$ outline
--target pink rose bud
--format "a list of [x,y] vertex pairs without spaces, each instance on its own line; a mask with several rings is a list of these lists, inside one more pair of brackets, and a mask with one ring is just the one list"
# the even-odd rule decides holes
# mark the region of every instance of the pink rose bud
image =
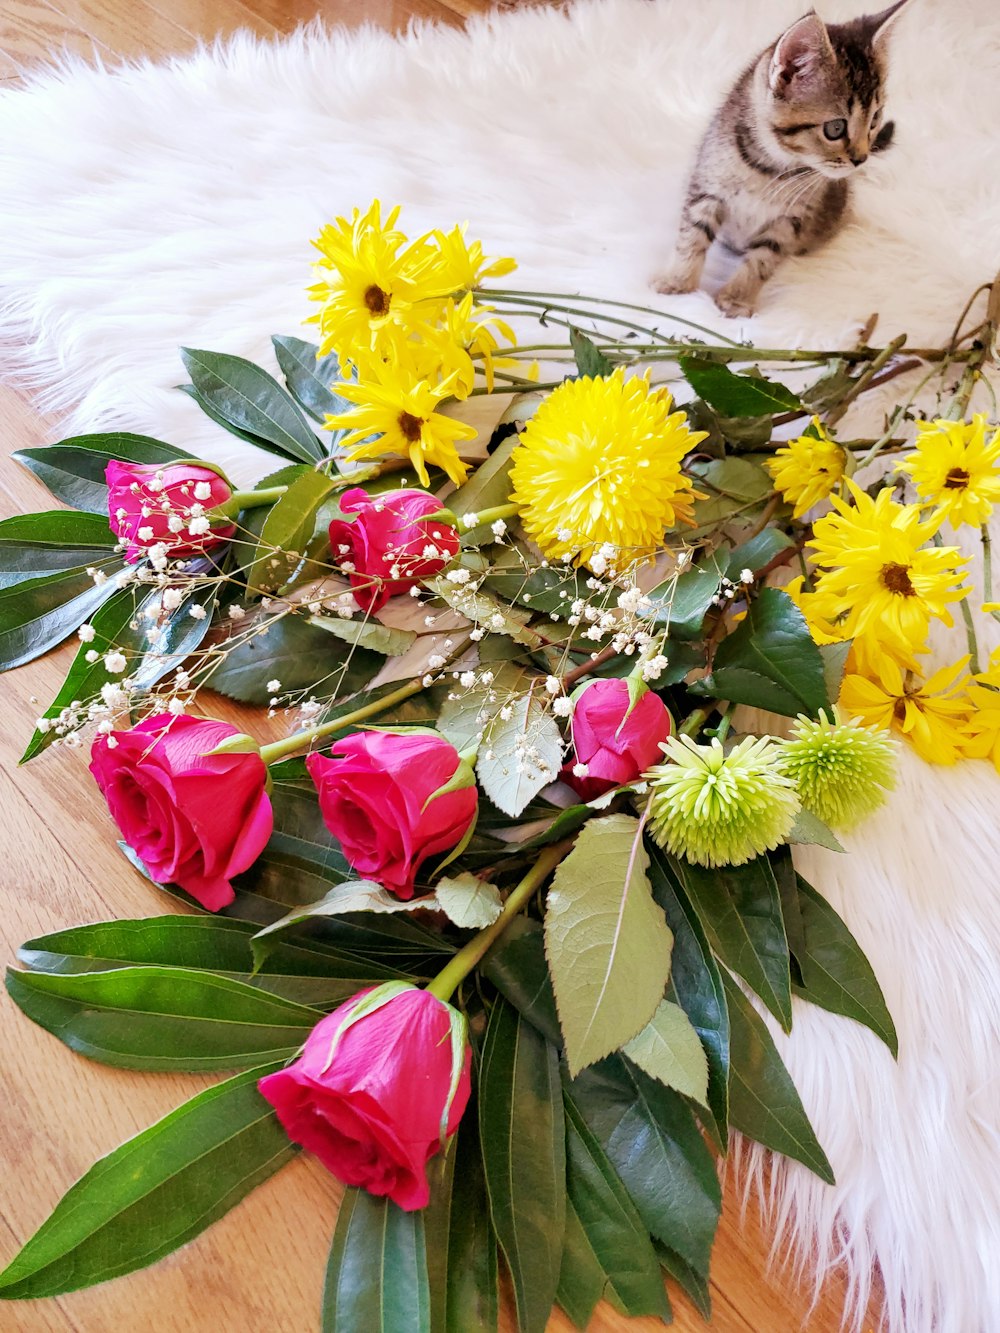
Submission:
[[208,512],[231,499],[232,490],[226,479],[210,468],[186,462],[168,465],[148,465],[112,460],[107,463],[105,475],[109,491],[109,520],[112,531],[127,544],[126,559],[130,564],[138,561],[150,547],[163,543],[171,559],[201,552],[226,542],[237,529],[232,522],[209,522]]
[[148,718],[131,729],[98,736],[93,745],[90,768],[124,837],[157,882],[177,884],[209,910],[217,912],[235,899],[230,879],[251,866],[267,843],[273,828],[272,805],[265,790],[266,766],[258,753],[209,754],[211,750],[239,730],[220,721],[162,713]]
[[430,1194],[426,1166],[457,1128],[469,1099],[471,1054],[463,1015],[425,990],[402,983],[389,983],[356,995],[321,1020],[310,1034],[300,1057],[289,1067],[261,1079],[259,1089],[275,1110],[289,1137],[317,1156],[332,1174],[348,1185],[361,1186],[373,1195],[387,1196],[407,1212],[427,1206]]
[[[625,679],[598,679],[585,688],[575,703],[571,731],[575,757],[561,770],[561,779],[573,788],[584,801],[591,800],[616,786],[636,781],[648,768],[664,759],[661,744],[671,735],[672,719],[661,699],[640,682],[633,682],[632,688],[639,696],[630,713],[629,684]],[[577,764],[586,765],[587,776],[574,776],[573,767]]]
[[333,564],[338,565],[345,561],[354,566],[350,576],[354,598],[365,612],[376,612],[392,597],[406,592],[422,580],[440,573],[452,560],[459,548],[459,537],[455,527],[443,521],[419,522],[421,518],[442,508],[440,502],[424,491],[410,489],[369,496],[361,487],[344,491],[340,499],[341,512],[358,514],[351,522],[335,518],[330,524],[329,533]]
[[413,898],[417,869],[426,858],[456,846],[470,829],[477,815],[478,795],[472,770],[448,741],[431,731],[398,732],[372,731],[355,733],[337,741],[330,756],[313,753],[307,757],[307,767],[318,792],[323,819],[357,873],[375,880],[402,900]]

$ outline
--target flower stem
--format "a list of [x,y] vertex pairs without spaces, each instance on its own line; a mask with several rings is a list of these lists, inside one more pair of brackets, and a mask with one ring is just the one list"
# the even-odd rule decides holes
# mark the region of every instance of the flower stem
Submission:
[[678,730],[678,734],[694,738],[717,707],[714,703],[708,705],[697,708],[687,717]]
[[992,567],[991,538],[988,524],[984,523],[981,528],[981,536],[983,552],[983,574],[984,592],[983,601],[990,604],[993,600],[992,585]]
[[457,987],[482,959],[513,918],[524,908],[544,881],[573,845],[573,837],[544,848],[535,864],[512,890],[496,920],[480,931],[461,948],[425,989],[446,1003]]
[[511,503],[506,503],[465,515],[456,515],[452,510],[444,508],[421,517],[419,521],[423,523],[435,521],[447,523],[453,526],[466,528],[465,517],[474,517],[476,521],[472,526],[476,527],[517,516],[520,511],[518,505]]
[[281,485],[263,489],[247,491],[234,491],[227,501],[212,511],[209,517],[234,518],[242,511],[252,508],[273,504],[287,492],[289,486]]

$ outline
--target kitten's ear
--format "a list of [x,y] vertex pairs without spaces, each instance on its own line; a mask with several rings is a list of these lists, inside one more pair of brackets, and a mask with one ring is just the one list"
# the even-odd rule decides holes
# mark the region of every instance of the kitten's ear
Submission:
[[878,14],[867,16],[864,21],[873,45],[881,44],[886,38],[896,19],[910,0],[896,0],[896,2]]
[[801,91],[820,82],[835,59],[825,24],[813,10],[789,28],[777,42],[769,65],[768,80],[772,93],[778,97],[786,97],[793,89]]

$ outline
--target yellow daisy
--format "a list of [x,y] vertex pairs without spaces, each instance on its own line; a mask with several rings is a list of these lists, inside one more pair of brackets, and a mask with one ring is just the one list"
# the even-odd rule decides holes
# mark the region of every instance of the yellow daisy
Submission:
[[692,521],[692,503],[699,495],[681,469],[683,459],[706,435],[689,430],[684,412],[672,412],[673,400],[665,388],[652,388],[644,376],[626,379],[621,369],[606,377],[564,380],[541,404],[527,424],[511,460],[512,499],[520,508],[523,527],[549,558],[573,557],[580,563],[591,564],[597,555],[610,564],[648,555],[658,549],[667,530]]
[[384,357],[409,336],[414,318],[414,305],[436,295],[437,286],[429,266],[436,253],[425,236],[411,243],[395,225],[400,209],[394,208],[383,223],[380,202],[376,199],[364,214],[355,209],[350,220],[341,217],[325,227],[313,243],[322,255],[315,268],[329,275],[308,289],[309,296],[323,306],[309,321],[318,324],[321,332],[320,355],[336,352],[343,365],[352,365],[365,353]]
[[805,434],[784,444],[764,465],[774,480],[776,488],[785,500],[794,505],[793,516],[799,518],[814,505],[829,497],[844,475],[846,460],[846,451],[825,433],[818,417],[814,417],[812,425],[813,434]]
[[497,334],[513,346],[517,343],[514,331],[505,321],[491,313],[488,308],[475,305],[472,292],[468,292],[459,302],[449,298],[442,311],[439,325],[423,324],[417,327],[418,335],[432,356],[437,358],[443,375],[454,374],[456,396],[466,398],[474,387],[477,362],[483,373],[487,389],[492,391],[494,384],[494,367],[505,364],[504,358],[495,356],[500,346]]
[[898,465],[898,470],[910,476],[923,504],[937,506],[936,513],[956,526],[963,524],[980,526],[990,519],[994,504],[1000,501],[1000,428],[993,429],[992,437],[987,441],[987,419],[985,414],[976,414],[971,422],[936,420],[932,422],[919,421],[914,453]]
[[894,503],[891,488],[882,489],[875,500],[848,481],[852,503],[832,495],[833,512],[816,521],[812,543],[814,562],[824,570],[816,580],[813,604],[816,614],[836,624],[846,639],[867,633],[901,653],[917,651],[925,644],[930,619],[935,618],[950,626],[953,622],[947,605],[967,595],[968,585],[959,586],[967,559],[954,547],[924,547],[939,527],[940,519],[921,520],[919,507]]
[[484,279],[504,276],[514,271],[518,265],[513,258],[490,259],[484,255],[482,243],[478,240],[468,243],[465,238],[466,224],[454,226],[448,233],[437,229],[430,234],[436,249],[432,267],[435,280],[442,294],[469,292],[479,287]]
[[993,653],[990,666],[986,671],[974,677],[968,692],[973,708],[968,725],[964,752],[968,757],[989,759],[1000,773],[1000,648]]
[[862,720],[866,725],[895,730],[909,740],[918,754],[928,762],[949,765],[961,758],[968,741],[967,730],[972,707],[968,693],[969,677],[962,674],[970,659],[966,657],[939,670],[922,683],[911,672],[904,675],[897,662],[885,656],[872,676],[853,674],[845,676],[839,702],[845,712]]
[[337,385],[338,395],[358,405],[351,411],[328,416],[323,424],[327,430],[345,429],[349,432],[343,439],[343,447],[351,449],[350,461],[396,455],[409,458],[424,486],[429,485],[428,464],[440,467],[457,486],[465,480],[468,468],[458,456],[456,445],[477,435],[475,428],[445,415],[438,410],[442,402],[452,395],[454,386],[447,380],[435,386],[406,366],[372,362],[362,380]]

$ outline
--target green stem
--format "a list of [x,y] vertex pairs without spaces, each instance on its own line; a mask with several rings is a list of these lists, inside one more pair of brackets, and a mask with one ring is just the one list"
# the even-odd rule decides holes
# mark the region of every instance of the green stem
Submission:
[[[463,528],[470,526],[478,527],[502,519],[515,517],[520,513],[519,506],[510,502],[465,515],[457,516],[452,510],[445,508],[431,513],[421,518],[419,522],[424,523],[436,521]],[[474,517],[476,521],[471,525],[466,524],[466,517]]]
[[988,525],[984,523],[981,528],[981,536],[983,551],[983,575],[984,591],[983,602],[988,603],[993,602],[992,583],[991,538]]
[[865,368],[836,405],[827,415],[827,425],[831,426],[843,417],[851,403],[864,391],[890,358],[897,353],[906,341],[906,334],[901,334],[878,353]]
[[300,749],[307,747],[314,741],[355,725],[418,693],[424,688],[421,678],[409,682],[382,698],[326,723],[302,730],[282,740],[261,747],[261,756],[267,766],[273,764]]
[[687,717],[678,730],[678,734],[694,738],[717,707],[714,703],[708,705],[697,708]]
[[426,987],[429,992],[446,1003],[455,990],[483,958],[495,941],[504,931],[515,916],[524,908],[547,877],[556,867],[573,844],[574,839],[570,838],[552,845],[541,852],[535,864],[510,893],[497,919],[479,932],[459,950],[444,968]]
[[272,504],[287,492],[288,486],[282,485],[251,491],[234,491],[226,502],[211,511],[208,517],[233,519],[243,510]]

